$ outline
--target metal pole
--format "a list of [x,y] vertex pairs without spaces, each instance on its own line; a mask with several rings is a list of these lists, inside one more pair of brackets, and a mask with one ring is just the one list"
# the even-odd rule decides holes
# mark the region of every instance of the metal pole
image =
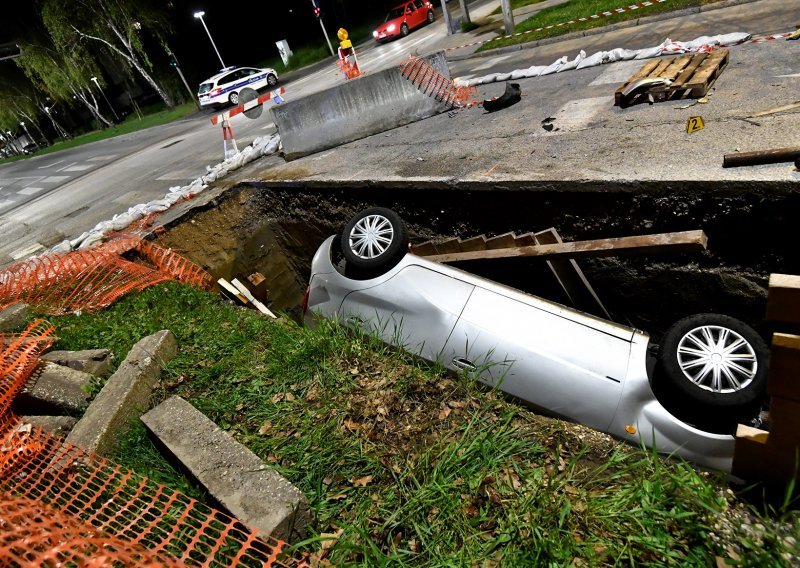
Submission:
[[467,0],[459,0],[464,19],[463,21],[469,23],[471,23],[471,21],[467,4]]
[[194,103],[197,109],[200,110],[199,102],[191,89],[182,72],[179,66],[176,66],[176,69],[183,83],[190,95],[190,96]]
[[320,17],[319,19],[321,27],[327,43],[332,56],[336,55],[333,49],[325,27],[322,18]]
[[514,19],[512,9],[510,5],[510,0],[501,0],[501,5],[504,21],[506,35],[510,35],[514,33]]
[[120,122],[119,116],[117,114],[114,108],[110,102],[107,98],[96,77],[92,77],[90,80],[95,84],[112,112],[117,122]]
[[206,24],[202,15],[199,18],[205,29],[216,53],[217,54],[222,66],[222,69],[226,67],[218,50],[215,44],[208,28]]
[[444,16],[447,35],[451,35],[452,33],[450,15],[447,7],[446,0],[440,0],[443,16]]

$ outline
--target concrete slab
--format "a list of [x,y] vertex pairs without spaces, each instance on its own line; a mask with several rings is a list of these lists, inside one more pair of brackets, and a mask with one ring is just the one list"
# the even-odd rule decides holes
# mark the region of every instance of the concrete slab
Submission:
[[77,418],[66,416],[23,416],[19,419],[24,423],[29,423],[35,428],[40,427],[45,431],[58,437],[64,437],[68,435],[77,422]]
[[87,409],[85,413],[67,438],[67,442],[104,455],[113,450],[120,434],[126,430],[131,420],[139,416],[150,407],[152,390],[160,378],[162,368],[177,354],[177,342],[171,331],[163,330],[141,340],[136,344]]
[[254,454],[182,398],[175,395],[142,416],[141,420],[163,448],[194,478],[203,485],[214,500],[249,527],[277,538],[293,542],[303,538],[311,513],[305,496],[295,487]]
[[12,332],[21,330],[25,325],[29,311],[29,305],[22,303],[17,303],[8,307],[0,312],[0,333]]
[[[280,135],[286,160],[291,160],[421,120],[448,110],[448,105],[422,93],[408,80],[401,75],[399,66],[357,78],[300,99],[271,107],[270,112]],[[443,51],[425,58],[442,74],[450,77]]]
[[40,357],[40,359],[100,377],[104,377],[109,374],[111,363],[114,357],[110,350],[106,349],[90,349],[92,350],[70,351],[53,351],[46,353]]
[[49,362],[43,362],[13,402],[14,408],[18,413],[42,414],[53,412],[79,412],[85,409],[89,402],[88,388],[94,379],[93,375]]

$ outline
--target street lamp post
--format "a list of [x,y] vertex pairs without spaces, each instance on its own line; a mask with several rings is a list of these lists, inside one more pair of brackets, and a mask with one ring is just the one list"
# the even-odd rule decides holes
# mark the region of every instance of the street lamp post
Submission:
[[203,25],[211,43],[219,59],[223,69],[226,67],[223,61],[219,51],[216,46],[211,35],[209,30],[203,18],[206,12],[202,11],[194,12],[194,17],[200,20]]
[[119,122],[119,117],[102,89],[99,85],[98,78],[94,76],[89,79],[96,85],[101,94],[114,115],[116,121]]

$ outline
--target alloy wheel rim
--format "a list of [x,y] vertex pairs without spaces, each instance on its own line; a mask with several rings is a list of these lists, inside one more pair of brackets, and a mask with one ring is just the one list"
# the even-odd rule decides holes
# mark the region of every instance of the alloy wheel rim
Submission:
[[394,232],[391,222],[384,216],[375,214],[366,216],[358,221],[350,232],[349,239],[350,250],[357,256],[362,259],[373,259],[382,255],[392,243]]
[[677,350],[678,363],[685,377],[697,386],[711,392],[724,394],[741,391],[752,383],[758,371],[758,364],[754,348],[742,335],[726,327],[709,325],[695,328],[684,335],[679,342]]

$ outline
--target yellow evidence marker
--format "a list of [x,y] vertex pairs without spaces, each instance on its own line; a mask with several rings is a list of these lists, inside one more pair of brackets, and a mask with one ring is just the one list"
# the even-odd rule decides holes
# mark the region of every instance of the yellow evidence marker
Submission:
[[691,117],[687,120],[686,131],[690,134],[698,131],[704,129],[704,122],[701,116],[695,116]]

